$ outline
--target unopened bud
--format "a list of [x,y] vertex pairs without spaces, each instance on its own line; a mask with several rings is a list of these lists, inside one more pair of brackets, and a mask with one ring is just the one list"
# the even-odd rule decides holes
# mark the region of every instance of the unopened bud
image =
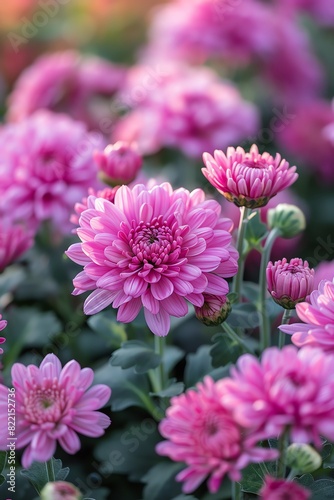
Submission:
[[138,152],[136,146],[122,141],[118,141],[113,145],[108,145],[103,152],[99,151],[95,151],[94,158],[99,170],[98,175],[103,182],[111,186],[127,184],[134,180],[142,166],[142,158]]
[[291,238],[297,235],[305,229],[306,225],[306,220],[304,215],[302,211],[297,206],[288,204],[279,204],[274,208],[268,210],[267,217],[268,226],[270,229],[277,228],[280,230],[280,235],[284,238]]
[[200,307],[195,306],[195,312],[197,319],[198,319],[207,326],[215,326],[220,324],[226,320],[231,310],[231,306],[229,301],[226,296],[217,296],[204,293],[204,304]]
[[40,494],[41,496],[41,500],[78,500],[82,499],[82,495],[80,491],[72,484],[67,482],[61,481],[57,481],[55,482],[49,482],[45,485]]
[[319,469],[322,463],[322,459],[320,455],[310,445],[306,444],[299,444],[295,443],[290,445],[287,449],[286,454],[287,465],[297,473],[301,474],[310,473]]

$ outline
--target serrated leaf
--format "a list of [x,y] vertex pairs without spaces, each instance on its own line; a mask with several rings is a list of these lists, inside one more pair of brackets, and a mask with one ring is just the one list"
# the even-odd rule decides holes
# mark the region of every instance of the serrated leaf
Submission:
[[184,375],[184,380],[186,387],[191,387],[201,380],[207,374],[213,370],[212,359],[210,354],[211,346],[205,345],[200,347],[195,353],[188,354],[186,364]]
[[126,369],[116,366],[112,366],[108,363],[95,371],[94,383],[103,383],[108,385],[112,389],[111,404],[112,411],[120,411],[132,406],[137,406],[142,408],[146,408],[145,400],[149,397],[147,395],[150,389],[147,376],[135,373],[133,368]]
[[276,468],[274,463],[268,462],[270,463],[249,464],[243,471],[242,475],[241,488],[243,492],[257,494],[263,485],[265,475],[269,475],[276,476]]
[[312,500],[333,500],[334,496],[334,480],[330,479],[321,479],[314,481],[314,480],[311,474],[305,474],[295,481],[304,486],[312,492]]
[[176,382],[176,383],[171,380],[172,383],[166,388],[165,389],[158,392],[152,393],[154,392],[150,392],[150,395],[161,397],[165,397],[169,398],[180,394],[184,391],[184,383],[182,382]]
[[242,303],[233,305],[232,311],[229,316],[227,322],[230,326],[234,328],[253,329],[257,327],[260,322],[260,316],[255,304],[251,303]]
[[98,314],[91,316],[88,320],[88,324],[92,330],[102,337],[107,343],[109,345],[114,348],[119,348],[123,342],[127,341],[127,336],[124,325],[116,321],[114,313],[111,311],[105,311]]
[[239,357],[243,354],[244,350],[240,344],[235,340],[230,338],[227,333],[219,333],[211,339],[215,342],[210,351],[210,354],[212,358],[212,366],[216,368],[219,367],[228,365],[230,363],[235,363]]
[[152,467],[142,479],[142,481],[146,483],[143,494],[143,500],[170,500],[171,496],[181,494],[181,484],[175,481],[175,476],[184,468],[184,464],[165,462],[161,462]]
[[248,221],[245,232],[245,238],[250,248],[257,248],[261,242],[266,236],[268,232],[266,225],[262,223],[260,217],[258,210]]
[[[45,463],[33,462],[29,469],[25,469],[21,470],[21,475],[28,479],[39,494],[47,482],[49,482]],[[69,472],[69,468],[62,469],[62,461],[59,459],[52,458],[53,467],[56,480],[65,480]]]
[[114,366],[119,366],[125,369],[133,367],[136,373],[141,374],[145,373],[151,369],[156,368],[161,363],[161,356],[160,356],[154,352],[153,348],[144,342],[137,340],[131,340],[121,344],[121,348],[117,350],[112,354],[111,363]]

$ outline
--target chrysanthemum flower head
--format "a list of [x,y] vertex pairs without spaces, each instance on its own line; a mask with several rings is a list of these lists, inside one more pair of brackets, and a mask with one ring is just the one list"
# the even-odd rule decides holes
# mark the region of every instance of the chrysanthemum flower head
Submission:
[[110,144],[105,148],[103,152],[98,151],[94,153],[94,158],[99,170],[98,174],[100,179],[107,184],[113,186],[128,184],[134,180],[138,173],[142,165],[142,158],[138,152],[135,144],[128,143],[124,141],[119,141],[114,144]]
[[88,208],[81,213],[77,233],[82,241],[71,246],[66,253],[75,262],[85,267],[74,280],[74,295],[89,290],[94,290],[85,301],[84,310],[85,314],[95,314],[110,305],[118,310],[117,320],[126,323],[135,319],[142,308],[146,321],[152,332],[162,336],[168,333],[170,326],[170,316],[182,317],[187,314],[189,302],[196,306],[202,306],[204,302],[203,294],[224,295],[228,294],[228,285],[225,278],[233,276],[237,271],[237,253],[231,244],[231,221],[221,217],[221,207],[215,200],[206,200],[204,192],[200,189],[190,192],[183,188],[174,191],[170,184],[164,183],[150,188],[140,184],[136,185],[131,189],[127,186],[122,186],[117,190],[113,203],[105,199],[89,196],[87,204]]
[[229,201],[240,207],[243,206],[250,208],[258,208],[267,204],[270,199],[280,191],[290,186],[297,178],[296,167],[289,167],[289,163],[285,160],[281,160],[281,156],[277,153],[275,159],[268,153],[260,154],[255,143],[247,154],[241,146],[236,148],[228,147],[226,155],[221,150],[216,150],[213,157],[208,153],[203,153],[203,160],[206,166],[202,171],[204,175],[213,186]]
[[202,383],[197,384],[197,390],[190,389],[184,394],[171,398],[171,405],[167,410],[165,419],[159,424],[159,431],[167,440],[158,444],[156,450],[158,454],[168,456],[175,461],[186,462],[187,468],[178,473],[176,480],[184,482],[183,491],[187,493],[194,491],[209,475],[208,486],[210,493],[218,491],[221,482],[227,474],[232,481],[239,481],[241,477],[241,470],[250,463],[259,462],[276,458],[276,451],[264,448],[257,447],[251,433],[240,425],[234,418],[231,412],[222,402],[222,397],[225,391],[224,386],[224,380],[215,383],[208,375]]
[[[80,365],[74,360],[69,362],[62,368],[60,360],[53,354],[48,354],[41,363],[39,368],[34,365],[25,366],[20,363],[15,363],[12,368],[12,385],[15,389],[16,409],[16,445],[17,449],[25,448],[22,458],[22,464],[24,468],[29,468],[33,461],[44,462],[52,457],[56,449],[57,441],[68,454],[75,454],[80,448],[80,441],[77,433],[92,437],[98,437],[104,434],[104,430],[110,425],[110,418],[102,412],[96,411],[105,405],[110,398],[111,388],[101,384],[91,387],[94,376],[93,370],[89,368],[81,369]],[[9,437],[7,427],[2,426],[0,433],[0,449],[6,451]],[[8,399],[8,388],[0,384],[0,405],[7,405]]]
[[289,261],[285,258],[274,263],[269,262],[266,271],[267,282],[268,290],[274,301],[286,309],[294,309],[297,303],[307,300],[313,289],[314,274],[314,270],[309,268],[308,262],[298,258],[294,258]]
[[292,442],[299,443],[314,443],[317,447],[321,446],[321,436],[326,437],[331,441],[334,437],[333,419],[334,415],[334,401],[333,397],[334,385],[334,356],[326,353],[319,349],[304,347],[299,350],[294,346],[285,346],[281,351],[275,347],[265,350],[260,361],[252,355],[244,355],[240,357],[235,368],[231,372],[231,379],[226,380],[226,390],[223,400],[225,405],[230,408],[238,421],[247,428],[252,428],[259,438],[266,437],[276,438],[288,427]]
[[282,325],[278,328],[287,334],[292,334],[292,341],[297,347],[306,346],[318,347],[326,351],[334,352],[334,278],[333,281],[325,280],[321,281],[317,289],[310,294],[309,302],[303,302],[296,305],[296,309],[299,319],[305,323],[294,323],[290,325]]

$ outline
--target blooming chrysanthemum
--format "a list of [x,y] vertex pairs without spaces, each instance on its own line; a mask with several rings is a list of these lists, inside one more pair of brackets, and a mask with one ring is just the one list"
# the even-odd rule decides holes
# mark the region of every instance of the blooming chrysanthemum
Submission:
[[285,258],[274,263],[269,262],[266,270],[266,274],[268,290],[274,301],[286,309],[294,309],[297,303],[305,301],[313,290],[314,270],[309,268],[308,262],[298,258],[294,258],[289,261]]
[[323,261],[318,264],[315,268],[314,271],[315,271],[314,278],[314,289],[317,289],[321,281],[325,280],[328,281],[333,281],[334,277],[334,260],[330,261]]
[[299,347],[306,345],[314,347],[319,347],[324,350],[334,352],[334,281],[323,280],[319,283],[318,289],[313,291],[310,295],[309,302],[304,302],[297,304],[296,309],[299,319],[305,323],[296,323],[289,325],[282,325],[278,328],[287,334],[292,334],[292,342]]
[[183,490],[187,494],[193,491],[209,476],[208,485],[209,490],[213,493],[217,491],[225,475],[229,476],[232,481],[238,481],[242,478],[240,471],[252,462],[260,462],[277,457],[275,450],[256,447],[256,442],[249,431],[243,428],[234,418],[230,410],[226,408],[222,402],[222,398],[225,392],[225,381],[214,382],[208,375],[202,383],[197,384],[197,390],[189,390],[184,394],[171,398],[171,405],[166,412],[166,416],[159,425],[159,430],[163,437],[169,439],[158,444],[156,450],[158,454],[168,456],[173,460],[187,463],[187,468],[181,471],[175,478],[179,481],[184,481]]
[[[22,458],[22,466],[28,469],[33,461],[42,462],[49,460],[55,452],[57,441],[68,454],[75,454],[80,448],[80,442],[77,433],[92,437],[98,437],[104,434],[104,430],[110,425],[110,418],[97,410],[103,407],[110,398],[111,390],[108,386],[100,384],[90,388],[95,374],[92,369],[88,368],[81,369],[80,365],[74,360],[70,361],[62,368],[60,360],[53,354],[48,354],[41,363],[39,368],[34,365],[25,366],[19,363],[15,363],[12,368],[12,385],[15,389],[16,411],[16,426],[15,433],[17,449],[25,448]],[[7,426],[2,426],[0,432],[0,449],[6,450],[9,436]],[[7,408],[8,400],[8,388],[0,384],[0,408]]]
[[204,301],[203,293],[227,295],[228,285],[224,278],[233,276],[237,270],[237,252],[231,245],[231,220],[220,217],[221,207],[214,199],[206,201],[204,192],[200,189],[190,192],[182,188],[173,191],[170,184],[164,183],[151,188],[138,184],[131,189],[127,186],[121,186],[117,191],[113,203],[105,199],[90,196],[87,203],[88,207],[81,215],[77,232],[82,242],[72,245],[66,253],[75,262],[85,267],[74,280],[74,295],[89,290],[94,290],[85,301],[84,310],[85,314],[95,314],[111,304],[118,309],[117,320],[123,322],[132,322],[143,307],[146,321],[152,332],[158,335],[166,335],[170,327],[170,316],[184,317],[188,310],[187,301],[197,306],[202,306]]
[[308,500],[311,496],[311,492],[295,482],[282,479],[274,478],[270,476],[266,476],[264,485],[259,492],[259,495],[262,500]]
[[230,82],[220,80],[217,74],[207,68],[191,68],[185,65],[168,64],[162,65],[164,71],[159,77],[156,83],[149,86],[149,90],[144,89],[140,94],[140,99],[129,99],[129,96],[136,96],[136,89],[142,90],[142,82],[147,80],[147,67],[135,67],[129,74],[127,85],[124,90],[124,99],[133,110],[124,117],[117,125],[114,131],[113,140],[135,141],[142,153],[151,154],[163,147],[170,147],[179,149],[189,157],[199,157],[205,149],[211,151],[219,144],[225,147],[232,143],[236,143],[257,132],[259,122],[257,109],[252,103],[244,100],[237,89]]
[[105,110],[108,110],[107,99],[111,99],[122,86],[126,73],[125,69],[100,58],[96,57],[83,57],[75,51],[67,51],[51,54],[43,55],[22,73],[16,83],[13,91],[9,98],[8,121],[20,121],[40,109],[46,109],[56,112],[67,113],[76,120],[84,121],[91,128],[100,129],[100,123],[107,115],[110,119],[115,118]]
[[0,244],[0,272],[4,270],[7,266],[16,260],[30,248],[33,244],[33,240],[34,232],[33,228],[27,228],[26,224],[16,223],[15,221],[11,221],[8,217],[0,218],[1,223]]
[[208,153],[203,153],[203,160],[206,166],[202,171],[204,175],[208,180],[227,200],[232,202],[239,206],[245,206],[249,208],[258,208],[267,204],[269,200],[279,192],[293,184],[297,178],[296,167],[289,167],[289,163],[281,157],[277,152],[275,159],[267,152],[260,154],[255,143],[247,154],[241,146],[236,148],[228,147],[226,155],[221,150],[216,150],[213,157]]
[[0,172],[0,210],[6,214],[10,214],[12,219],[27,221],[28,225],[38,227],[40,222],[51,219],[61,232],[66,232],[70,226],[68,219],[75,203],[85,195],[90,186],[95,187],[99,186],[96,179],[97,170],[93,157],[93,151],[103,145],[100,135],[88,133],[84,124],[77,122],[66,116],[45,111],[40,111],[20,123],[4,126],[0,132],[0,147],[1,151]]
[[[115,195],[117,191],[120,186],[113,187],[107,187],[100,190],[96,190],[92,188],[88,188],[88,196],[94,196],[98,198],[103,198],[108,200],[113,203],[114,201]],[[75,213],[71,215],[70,220],[73,224],[78,225],[79,223],[79,218],[82,212],[88,208],[88,198],[86,195],[82,200],[74,205],[74,209]]]
[[334,415],[334,374],[333,370],[334,356],[317,349],[306,347],[299,350],[294,346],[288,346],[280,350],[275,347],[265,350],[260,361],[252,355],[244,355],[240,357],[235,368],[231,369],[231,379],[226,380],[226,393],[223,398],[224,404],[229,407],[238,421],[246,427],[253,429],[258,433],[258,437],[278,437],[288,427],[292,442],[307,443],[313,442],[316,446],[321,446],[321,435],[333,441],[334,437],[333,419]]

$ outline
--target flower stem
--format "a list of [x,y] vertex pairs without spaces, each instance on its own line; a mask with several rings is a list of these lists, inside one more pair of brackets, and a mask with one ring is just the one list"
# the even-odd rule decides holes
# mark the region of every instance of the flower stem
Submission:
[[222,327],[227,334],[228,334],[230,338],[237,342],[237,343],[241,345],[245,352],[252,353],[252,351],[248,346],[231,327],[228,323],[224,322],[223,324],[222,322]]
[[52,458],[46,462],[45,463],[46,467],[46,471],[48,479],[49,482],[53,482],[56,480],[55,475],[53,463],[53,458]]
[[244,240],[246,225],[248,222],[248,216],[251,210],[245,207],[240,207],[240,217],[238,230],[237,243],[237,250],[239,254],[238,267],[238,272],[234,278],[233,285],[233,292],[238,293],[237,302],[239,302],[241,297],[240,298],[241,287],[244,271],[245,256],[243,253]]
[[165,373],[163,361],[164,348],[165,344],[165,338],[154,335],[154,344],[155,350],[154,348],[155,353],[161,357],[161,361],[158,367],[149,371],[148,374],[151,382],[152,388],[154,392],[159,392],[164,389],[165,385]]
[[287,481],[291,481],[297,476],[298,472],[299,471],[295,469],[291,469],[291,470],[286,479]]
[[[285,309],[283,315],[281,324],[288,324],[290,320],[292,314],[292,310],[288,309]],[[279,349],[282,349],[284,347],[285,343],[286,334],[280,330],[279,331],[279,340],[278,345]]]
[[234,480],[231,485],[231,492],[232,500],[242,500],[243,496],[240,484],[238,482],[234,482]]
[[259,310],[260,316],[260,330],[261,350],[263,350],[270,346],[270,325],[265,303],[266,297],[267,286],[266,279],[266,268],[269,261],[272,247],[275,240],[280,234],[280,230],[274,227],[270,232],[267,238],[262,254],[260,268],[259,286],[260,286]]
[[285,427],[285,429],[279,438],[278,445],[279,453],[279,457],[277,463],[277,477],[280,478],[285,478],[286,470],[286,451],[288,444],[289,433],[289,429]]

